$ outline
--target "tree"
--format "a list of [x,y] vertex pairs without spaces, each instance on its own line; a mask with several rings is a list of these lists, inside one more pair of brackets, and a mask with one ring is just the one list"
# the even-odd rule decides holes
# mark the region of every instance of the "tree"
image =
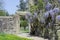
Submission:
[[25,20],[25,16],[21,16],[20,19],[21,23],[20,24],[21,27],[24,27],[24,30],[26,30],[26,26],[28,26],[27,20]]
[[4,10],[0,10],[0,16],[9,16],[9,13]]
[[28,26],[28,24],[26,20],[23,21],[22,19],[20,26],[25,28],[23,29],[26,30],[26,26]]
[[4,9],[4,1],[2,0],[0,0],[0,16],[9,16],[8,12]]
[[[27,11],[28,7],[28,0],[19,0],[20,2],[18,6],[17,5],[18,9],[17,11]],[[20,26],[25,28],[24,29],[25,31],[27,24],[28,26],[26,19],[25,21],[25,17],[23,16],[21,16],[20,19],[21,23]]]
[[6,15],[5,12],[6,11],[0,10],[0,16],[5,16]]
[[18,11],[26,11],[27,9],[27,1],[25,2],[24,0],[20,0],[20,2],[18,6],[16,7],[18,7]]
[[42,11],[43,7],[43,0],[34,0],[34,5],[32,7],[30,4],[30,12],[32,13],[36,12],[35,11],[39,13],[41,9]]
[[6,16],[9,16],[9,14],[10,13],[6,12]]

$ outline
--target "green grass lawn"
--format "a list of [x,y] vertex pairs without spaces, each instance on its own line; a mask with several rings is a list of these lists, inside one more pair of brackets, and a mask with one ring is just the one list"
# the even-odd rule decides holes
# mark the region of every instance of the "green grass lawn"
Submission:
[[21,30],[22,33],[29,33],[29,30]]
[[29,33],[29,29],[25,29],[25,31],[23,27],[21,27],[20,30],[20,32],[25,33]]
[[9,34],[0,34],[0,40],[30,40],[32,39],[23,38],[15,35]]

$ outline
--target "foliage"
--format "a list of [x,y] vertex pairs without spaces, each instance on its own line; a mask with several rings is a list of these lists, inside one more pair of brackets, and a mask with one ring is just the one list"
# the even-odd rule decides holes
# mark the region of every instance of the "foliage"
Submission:
[[[36,6],[35,3],[34,4],[33,6],[30,5],[30,11],[31,13],[34,13],[35,11],[43,9],[43,0],[37,0],[38,2],[36,3]],[[36,2],[36,1],[35,2]]]
[[9,34],[0,34],[0,40],[30,40],[32,39],[23,38],[15,35]]
[[25,27],[28,25],[27,21],[25,20],[23,21],[22,19],[20,26]]
[[0,0],[0,16],[9,16],[8,12],[4,9],[4,5],[2,4],[4,4],[4,0]]
[[6,12],[6,16],[9,16],[9,14],[10,13]]
[[43,9],[43,0],[38,0],[38,9],[41,9],[39,10]]
[[[56,21],[56,14],[58,14],[60,10],[59,7],[57,5],[55,5],[55,0],[54,3],[50,3],[53,2],[50,0],[45,5],[43,5],[44,3],[43,0],[39,0],[37,1],[37,0],[35,0],[34,5],[30,5],[30,11],[31,13],[27,13],[30,14],[33,13],[33,15],[28,15],[26,14],[26,17],[31,26],[31,31],[30,34],[32,34],[32,35],[36,35],[36,36],[43,36],[44,38],[48,38],[49,40],[58,40],[57,29],[56,29],[56,26],[53,25],[55,24]],[[46,9],[45,12],[43,12],[40,10]],[[41,20],[41,19],[44,19],[44,20]],[[43,15],[41,16],[41,14]],[[45,31],[43,32],[43,30]],[[55,38],[53,39],[53,37]],[[54,7],[53,7],[54,4]],[[54,31],[52,32],[52,31]],[[54,33],[52,34],[52,33]],[[37,2],[37,3],[36,2]],[[36,3],[36,4],[35,3]],[[32,21],[33,20],[33,21]],[[50,38],[50,39],[49,38]]]
[[20,26],[25,28],[24,29],[25,31],[26,27],[27,25],[28,27],[28,23],[26,19],[25,20],[25,16],[21,16],[20,19],[21,23],[20,21]]
[[37,6],[33,5],[35,6],[30,6],[30,12],[33,13],[35,13],[33,12],[37,10]]
[[27,4],[25,3],[28,3],[23,0],[20,0],[20,2],[18,6],[16,7],[18,7],[18,11],[26,11],[27,10],[27,6],[26,8]]
[[20,20],[25,20],[25,16],[20,16]]
[[8,12],[4,11],[5,10],[0,10],[0,16],[9,16]]
[[20,32],[25,33],[29,33],[29,27],[24,30],[24,28],[22,26],[20,29]]

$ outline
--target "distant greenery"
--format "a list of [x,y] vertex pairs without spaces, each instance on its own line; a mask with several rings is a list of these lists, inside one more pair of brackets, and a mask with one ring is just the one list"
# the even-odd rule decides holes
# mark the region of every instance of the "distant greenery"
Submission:
[[43,0],[36,0],[35,2],[34,0],[34,5],[32,5],[34,6],[30,5],[30,12],[33,13],[36,11],[42,10],[44,5],[43,4]]
[[24,38],[16,36],[17,35],[7,34],[0,34],[0,40],[32,40],[30,39]]
[[1,1],[1,0],[0,1],[0,16],[9,16],[8,12],[5,10],[4,5],[4,0]]
[[29,33],[29,27],[24,30],[24,28],[22,26],[20,29],[20,32],[25,33]]
[[27,26],[28,25],[26,20],[22,21],[24,20],[21,21],[21,26]]
[[20,24],[21,30],[20,31],[24,33],[30,32],[29,31],[26,27],[28,27],[28,23],[26,19],[25,20],[25,16],[20,16]]
[[25,29],[27,30],[21,30],[22,33],[29,33],[29,30]]
[[21,20],[20,26],[25,28],[24,29],[25,31],[26,27],[27,25],[28,27],[28,24],[26,20]]
[[20,16],[20,20],[25,20],[25,16]]
[[28,9],[27,6],[27,0],[23,1],[25,0],[19,0],[19,5],[16,7],[18,7],[18,11],[26,11]]
[[28,23],[26,19],[25,20],[25,16],[21,16],[20,19],[20,27],[24,27],[24,31],[26,28],[27,25],[28,27]]
[[5,10],[0,10],[0,16],[9,16],[8,12],[4,11]]

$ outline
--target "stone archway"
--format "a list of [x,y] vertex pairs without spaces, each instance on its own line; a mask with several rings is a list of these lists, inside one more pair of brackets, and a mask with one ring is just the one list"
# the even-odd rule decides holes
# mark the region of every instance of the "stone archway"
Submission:
[[[17,11],[15,16],[16,16],[16,21],[17,23],[16,23],[16,26],[17,26],[17,33],[19,32],[20,28],[19,27],[20,27],[20,16],[24,16],[28,13],[27,11]],[[30,32],[30,23],[28,23],[28,26],[29,26],[29,32]],[[18,30],[19,29],[19,30]]]

